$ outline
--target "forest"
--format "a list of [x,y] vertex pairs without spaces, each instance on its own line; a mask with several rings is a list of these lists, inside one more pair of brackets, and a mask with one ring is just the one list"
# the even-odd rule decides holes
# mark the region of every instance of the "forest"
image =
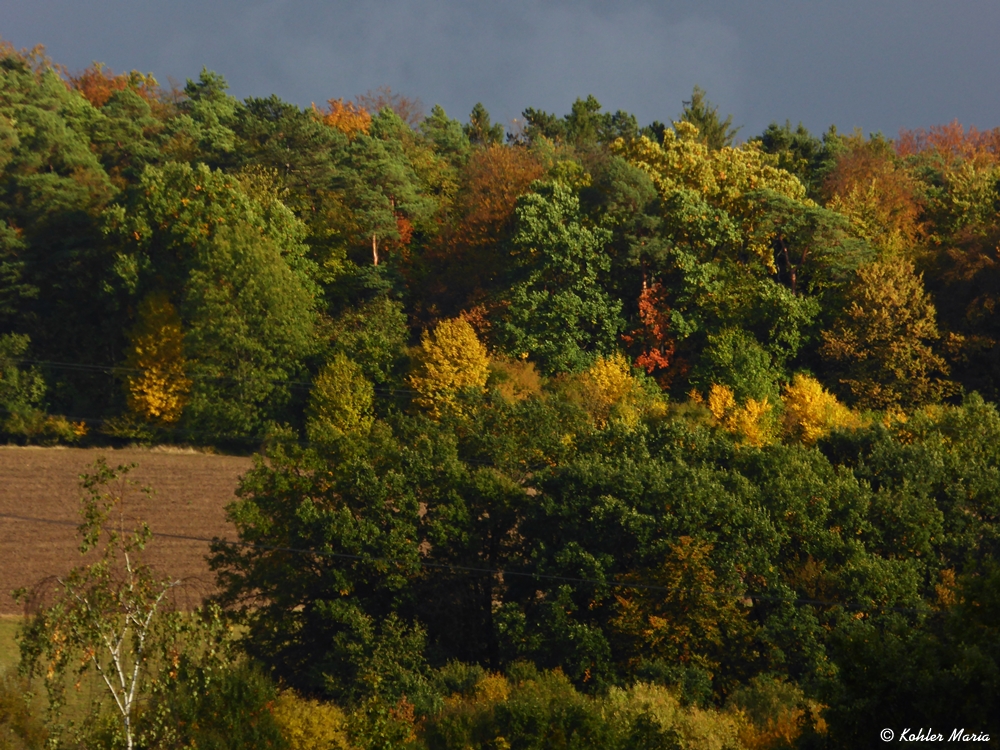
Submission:
[[[98,63],[73,74],[43,53],[0,46],[0,441],[37,445],[181,445],[256,456],[227,512],[240,542],[212,545],[218,593],[194,614],[162,608],[170,583],[135,565],[149,530],[107,532],[121,470],[102,464],[86,480],[82,545],[106,556],[66,578],[64,595],[23,625],[21,674],[4,676],[0,693],[0,747],[492,748],[851,748],[879,746],[882,728],[960,729],[1000,748],[1000,133],[950,122],[888,136],[774,124],[758,135],[741,132],[697,87],[666,124],[603,109],[595,97],[578,98],[565,116],[529,108],[507,127],[477,104],[464,122],[387,88],[303,108],[274,96],[237,101],[217,72],[167,88],[148,73],[117,73]],[[102,668],[91,615],[102,611],[138,649],[124,660],[137,676],[135,705],[109,699],[80,720],[67,720],[60,676]],[[44,717],[17,697],[27,688],[51,698]],[[150,618],[128,620],[129,601]]]

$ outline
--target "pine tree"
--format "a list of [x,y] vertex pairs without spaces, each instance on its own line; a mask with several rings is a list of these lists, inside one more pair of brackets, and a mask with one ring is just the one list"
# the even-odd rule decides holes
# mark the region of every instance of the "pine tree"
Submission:
[[695,86],[692,93],[691,99],[683,102],[684,108],[680,119],[697,127],[699,134],[699,140],[711,149],[716,150],[732,145],[739,128],[732,127],[732,114],[724,120],[720,120],[717,107],[713,105],[706,97],[706,93],[700,86]]

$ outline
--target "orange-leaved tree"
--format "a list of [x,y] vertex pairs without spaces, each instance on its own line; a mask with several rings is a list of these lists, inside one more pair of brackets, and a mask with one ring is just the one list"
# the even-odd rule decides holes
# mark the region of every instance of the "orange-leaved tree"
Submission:
[[537,157],[526,149],[494,144],[475,151],[460,173],[461,186],[452,209],[453,220],[428,249],[426,259],[429,266],[427,276],[429,302],[451,313],[480,304],[501,280],[511,261],[505,242],[513,235],[515,210],[518,198],[529,190],[531,183],[542,176],[544,171]]
[[666,302],[666,289],[658,282],[649,285],[644,278],[638,301],[638,310],[641,326],[630,333],[622,336],[623,340],[638,351],[635,361],[636,366],[644,368],[648,374],[654,375],[662,387],[667,388],[677,368],[674,358],[676,342],[670,331],[669,308]]
[[319,109],[312,105],[324,124],[342,132],[350,138],[360,133],[368,134],[372,119],[368,111],[352,102],[345,103],[342,98],[328,100],[326,109]]
[[846,139],[847,150],[841,154],[823,186],[827,207],[840,213],[849,219],[855,232],[880,250],[894,254],[911,253],[922,240],[924,227],[921,222],[922,202],[919,186],[896,156],[890,143],[877,138],[866,141],[859,134]]
[[116,74],[102,63],[96,62],[78,74],[67,76],[71,88],[77,90],[95,107],[100,108],[117,92],[131,89],[148,101],[156,100],[160,94],[159,84],[151,74],[144,74],[134,70],[128,73]]
[[947,124],[933,126],[928,129],[901,130],[899,138],[896,142],[896,152],[903,157],[931,153],[941,156],[947,161],[958,160],[985,160],[995,163],[1000,157],[1000,127],[982,131],[973,126],[965,129],[957,119]]

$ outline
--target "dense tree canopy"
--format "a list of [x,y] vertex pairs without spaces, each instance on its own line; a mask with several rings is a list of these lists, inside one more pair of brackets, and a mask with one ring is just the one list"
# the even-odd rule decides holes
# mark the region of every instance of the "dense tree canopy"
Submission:
[[[530,108],[508,134],[478,103],[465,123],[386,89],[305,109],[273,97],[237,100],[213,71],[168,93],[148,73],[115,74],[101,64],[68,76],[41,55],[0,47],[0,435],[19,443],[161,441],[261,453],[228,512],[242,543],[214,547],[221,601],[240,618],[243,649],[284,685],[349,709],[366,747],[689,747],[699,715],[734,747],[861,747],[885,725],[963,723],[988,729],[1000,680],[997,607],[1000,498],[1000,278],[998,272],[1000,136],[952,125],[885,138],[775,125],[745,142],[697,87],[674,122],[641,125],[627,112],[605,112],[593,96],[577,99],[564,117]],[[543,744],[500,743],[514,725]],[[561,745],[541,725],[588,739]]]

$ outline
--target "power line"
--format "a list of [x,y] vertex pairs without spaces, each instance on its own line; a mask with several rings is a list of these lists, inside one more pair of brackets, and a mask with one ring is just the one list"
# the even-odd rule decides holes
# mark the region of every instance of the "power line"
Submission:
[[[78,370],[111,374],[138,373],[145,371],[140,368],[134,368],[116,365],[100,365],[51,361],[47,360],[25,359],[14,358],[10,360],[14,364],[43,366],[52,369]],[[195,380],[210,381],[223,381],[238,382],[237,378],[227,375],[214,375],[202,373],[193,373],[188,376]],[[310,382],[277,378],[268,378],[268,382],[279,385],[286,385],[310,388],[314,385]],[[399,393],[414,394],[419,393],[413,389],[397,388],[391,388],[373,385],[373,389],[378,392],[392,394]]]
[[[570,576],[562,576],[533,572],[505,570],[473,566],[465,566],[417,560],[419,567],[458,573],[518,577],[558,582],[586,584],[617,589],[654,591],[672,593],[676,590],[665,586],[637,581],[604,580]],[[224,545],[264,551],[282,552],[340,559],[369,563],[382,563],[400,565],[412,565],[415,561],[395,558],[375,557],[346,553],[236,541],[190,535],[156,532],[152,538],[164,538]],[[915,608],[883,607],[873,604],[837,602],[808,598],[789,598],[759,594],[744,593],[740,594],[722,594],[729,598],[757,601],[833,607],[838,606],[848,609],[862,610],[873,609],[914,614],[927,614]],[[0,518],[25,522],[74,527],[79,528],[75,522],[0,513]]]

